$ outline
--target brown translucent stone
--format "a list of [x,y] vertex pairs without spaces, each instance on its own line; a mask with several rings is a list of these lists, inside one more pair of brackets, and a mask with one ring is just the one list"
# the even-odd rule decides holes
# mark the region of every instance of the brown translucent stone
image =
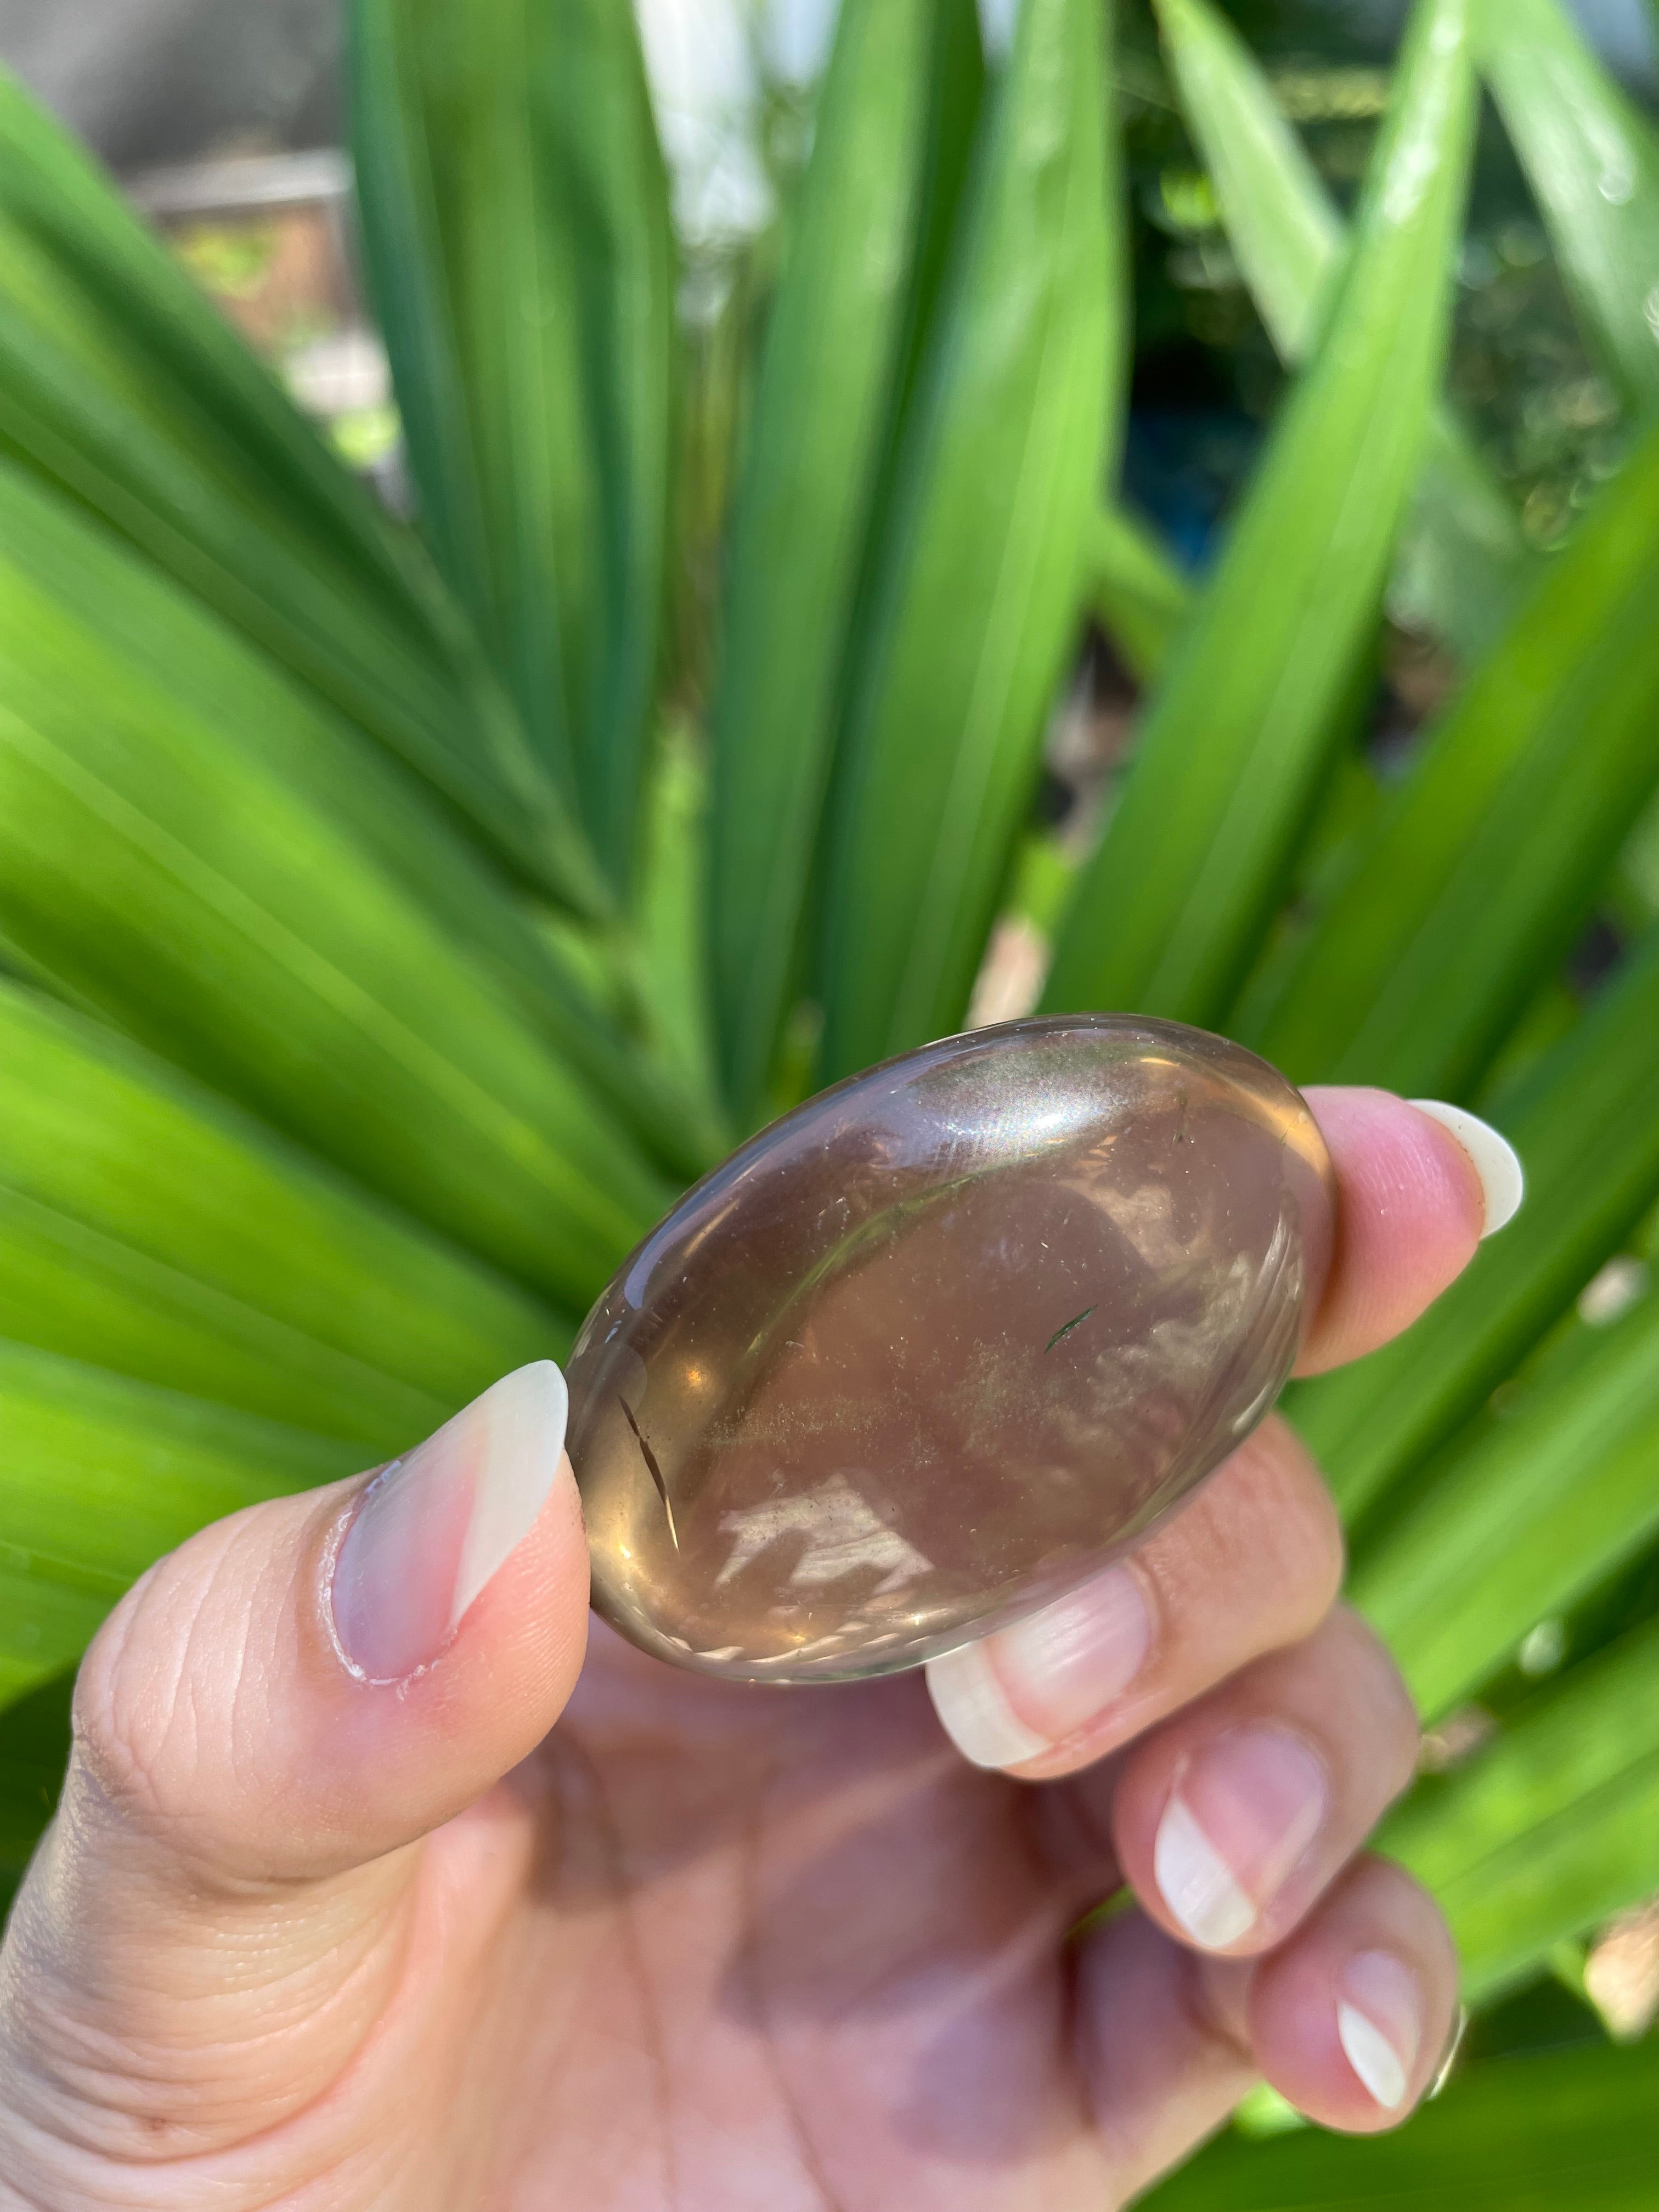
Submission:
[[935,1043],[840,1084],[765,1130],[698,1185],[626,1262],[588,1317],[570,1360],[571,1453],[585,1503],[598,1609],[627,1637],[659,1656],[720,1676],[784,1682],[835,1680],[908,1668],[1058,1596],[1100,1568],[1229,1454],[1271,1405],[1294,1359],[1304,1303],[1322,1281],[1332,1232],[1332,1172],[1321,1138],[1300,1094],[1261,1060],[1208,1033],[1152,1019],[1078,1015],[1015,1023]]

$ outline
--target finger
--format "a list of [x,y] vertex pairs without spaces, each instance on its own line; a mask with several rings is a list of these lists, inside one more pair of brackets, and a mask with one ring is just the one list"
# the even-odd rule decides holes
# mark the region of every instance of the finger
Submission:
[[1266,2077],[1293,2106],[1326,2127],[1371,2133],[1400,2123],[1429,2088],[1450,2039],[1457,2003],[1456,1954],[1435,1901],[1402,1869],[1369,1856],[1352,1865],[1287,1943],[1259,1962],[1248,1986],[1248,2034]]
[[[468,1805],[531,1750],[559,1712],[579,1670],[586,1637],[586,1558],[575,1487],[562,1451],[566,1393],[556,1368],[543,1361],[505,1378],[424,1444],[373,1479],[260,1505],[205,1530],[149,1571],[106,1622],[84,1662],[76,1698],[76,1743],[61,1808],[16,1905],[0,1987],[0,2073],[9,2050],[28,2052],[26,2077],[54,2125],[53,2106],[95,2103],[100,2149],[154,2157],[234,2141],[305,2105],[337,2073],[377,2015],[399,1972],[419,1856],[406,1847]],[[148,2054],[132,2078],[119,2078],[88,2057],[109,2047]]]
[[[1085,1938],[1078,1948],[1075,2011],[1079,2071],[1110,2169],[1110,2202],[1127,2203],[1214,2132],[1261,2077],[1237,2016],[1249,1966],[1205,1960],[1174,1943],[1139,1911],[1119,1915]],[[1211,2002],[1211,1983],[1223,1975],[1239,1984],[1239,1992],[1225,2007]]]
[[[1335,1522],[1319,1480],[1283,1425],[1268,1425],[1130,1558],[1041,1613],[929,1665],[928,1680],[941,1721],[967,1758],[1036,1779],[1062,1773],[1108,1751],[1256,1654],[1307,1633],[1330,1602],[1340,1560]],[[1519,1168],[1504,1140],[1461,1109],[1417,1106],[1376,1091],[1324,1089],[1309,1094],[1333,1155],[1339,1188],[1339,1235],[1327,1287],[1306,1340],[1302,1366],[1310,1372],[1359,1355],[1403,1328],[1462,1270],[1481,1237],[1519,1202]]]
[[1514,1152],[1496,1131],[1465,1111],[1430,1102],[1410,1103],[1379,1090],[1314,1087],[1306,1094],[1332,1156],[1339,1192],[1336,1243],[1321,1302],[1307,1328],[1297,1371],[1310,1375],[1356,1358],[1398,1335],[1463,1271],[1482,1237],[1504,1225],[1521,1200],[1521,1170]]
[[1123,1560],[1045,1610],[928,1664],[927,1679],[937,1713],[958,1748],[974,1763],[1040,1780],[1071,1772],[1127,1742],[1262,1654],[1306,1638],[1330,1609],[1341,1583],[1343,1549],[1340,1524],[1325,1484],[1296,1434],[1275,1417],[1265,1423],[1184,1506]]
[[[1418,1741],[1417,1718],[1387,1649],[1356,1613],[1340,1609],[1301,1644],[1259,1661],[1156,1730],[1127,1753],[1111,1795],[1110,1830],[1118,1863],[1150,1917],[1181,1942],[1235,1956],[1259,1954],[1285,1939],[1357,1850],[1384,1808],[1413,1778]],[[1070,1786],[1087,1792],[1086,1775]]]
[[1089,1936],[1079,1948],[1077,2014],[1081,2072],[1111,2162],[1115,2197],[1135,2197],[1214,2130],[1263,2076],[1296,2107],[1324,2126],[1367,2132],[1398,2124],[1428,2089],[1449,2039],[1456,2002],[1456,1964],[1445,1925],[1432,1899],[1397,1868],[1369,1857],[1356,1863],[1287,1943],[1259,1961],[1206,1958],[1179,1946],[1138,1911],[1121,1914]]

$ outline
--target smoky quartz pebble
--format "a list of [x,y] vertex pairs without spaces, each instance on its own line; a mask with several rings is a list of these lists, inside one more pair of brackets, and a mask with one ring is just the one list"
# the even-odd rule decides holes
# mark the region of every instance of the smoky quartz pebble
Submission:
[[623,1265],[586,1320],[570,1360],[570,1451],[585,1504],[597,1608],[629,1638],[662,1658],[719,1676],[783,1683],[836,1680],[908,1668],[1058,1597],[1108,1563],[1240,1443],[1281,1389],[1328,1262],[1334,1197],[1329,1160],[1305,1102],[1274,1069],[1235,1044],[1172,1022],[1091,1014],[1015,1022],[933,1043],[837,1085],[761,1133],[696,1187]]

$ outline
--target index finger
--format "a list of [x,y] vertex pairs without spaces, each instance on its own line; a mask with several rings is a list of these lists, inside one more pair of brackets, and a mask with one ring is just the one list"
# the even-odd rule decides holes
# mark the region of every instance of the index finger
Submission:
[[1309,1326],[1296,1371],[1311,1375],[1357,1358],[1399,1334],[1463,1272],[1480,1240],[1510,1219],[1521,1196],[1521,1164],[1504,1139],[1472,1114],[1427,1102],[1407,1102],[1378,1089],[1316,1086],[1304,1092],[1331,1154],[1339,1190],[1335,1245],[1320,1304]]

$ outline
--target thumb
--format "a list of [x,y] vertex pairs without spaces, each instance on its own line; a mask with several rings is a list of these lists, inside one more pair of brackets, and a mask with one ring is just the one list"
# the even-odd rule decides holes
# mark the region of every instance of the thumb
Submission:
[[[84,1660],[76,1696],[76,1744],[58,1814],[19,1897],[0,1964],[0,2062],[27,2054],[15,2077],[56,2132],[86,2133],[108,2152],[160,2154],[157,2111],[177,2152],[219,2147],[301,2107],[342,2068],[395,1988],[424,1835],[465,1808],[531,1751],[560,1712],[582,1663],[588,1573],[580,1505],[563,1444],[567,1392],[557,1367],[541,1361],[504,1377],[421,1446],[371,1477],[254,1507],[204,1530],[149,1571],[106,1621]],[[65,2104],[98,2106],[95,2124],[66,2129]],[[107,2062],[111,2050],[139,2054],[127,2079]]]

